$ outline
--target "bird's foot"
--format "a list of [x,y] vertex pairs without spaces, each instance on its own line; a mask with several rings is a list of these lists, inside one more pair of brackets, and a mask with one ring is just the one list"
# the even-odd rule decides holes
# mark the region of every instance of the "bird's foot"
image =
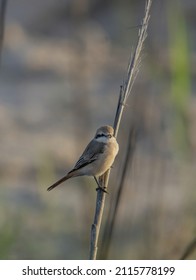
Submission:
[[105,187],[102,187],[99,182],[97,178],[96,177],[95,175],[94,178],[96,182],[98,187],[97,186],[96,191],[100,190],[104,192],[104,193],[108,193]]
[[100,190],[103,191],[103,192],[108,194],[107,190],[104,188],[100,186],[96,188],[96,191]]

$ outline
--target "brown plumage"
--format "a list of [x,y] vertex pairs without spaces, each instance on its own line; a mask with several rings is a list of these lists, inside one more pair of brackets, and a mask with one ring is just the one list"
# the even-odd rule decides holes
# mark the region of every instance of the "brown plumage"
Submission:
[[115,139],[113,135],[113,128],[110,126],[104,126],[99,128],[96,132],[95,136],[87,146],[72,170],[59,180],[50,186],[47,190],[49,191],[53,189],[65,181],[72,177],[82,176],[86,175],[87,176],[93,176],[98,183],[96,176],[100,176],[103,174],[111,167],[118,152],[118,144]]

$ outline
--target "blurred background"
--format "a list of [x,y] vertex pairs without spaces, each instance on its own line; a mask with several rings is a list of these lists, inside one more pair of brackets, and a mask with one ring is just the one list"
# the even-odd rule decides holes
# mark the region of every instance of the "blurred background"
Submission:
[[[5,29],[0,72],[0,259],[88,259],[90,230],[93,221],[96,198],[95,183],[92,178],[84,177],[70,180],[49,194],[46,190],[48,186],[71,169],[85,147],[99,126],[113,123],[120,87],[125,79],[127,66],[131,51],[136,46],[138,29],[144,13],[145,0],[124,1],[110,0],[66,0],[62,1],[48,0],[40,1],[8,0],[5,17]],[[107,220],[107,214],[117,190],[127,150],[129,129],[133,126],[137,132],[133,157],[128,169],[116,219],[108,259],[179,259],[196,234],[196,91],[195,79],[196,71],[196,2],[192,0],[157,0],[153,2],[147,40],[143,51],[141,67],[125,109],[118,137],[120,151],[111,173],[102,226],[102,233]],[[195,260],[196,254],[194,250],[187,258]]]

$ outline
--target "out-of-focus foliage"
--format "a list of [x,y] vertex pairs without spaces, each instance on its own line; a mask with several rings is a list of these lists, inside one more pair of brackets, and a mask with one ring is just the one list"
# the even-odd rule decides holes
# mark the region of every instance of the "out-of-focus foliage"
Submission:
[[[188,103],[190,99],[191,82],[190,71],[190,61],[189,54],[188,37],[186,24],[185,19],[182,8],[179,1],[173,1],[172,3],[168,3],[168,23],[169,39],[170,54],[171,76],[171,95],[173,104],[174,114],[174,122],[175,142],[177,150],[183,155],[188,155],[189,143],[188,126],[189,128],[188,111]],[[173,12],[175,8],[175,14]]]

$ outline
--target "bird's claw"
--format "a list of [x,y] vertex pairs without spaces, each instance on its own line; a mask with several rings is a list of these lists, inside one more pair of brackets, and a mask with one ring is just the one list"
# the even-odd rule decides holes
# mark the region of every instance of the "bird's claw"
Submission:
[[96,188],[96,191],[100,190],[103,191],[103,192],[108,194],[107,190],[104,188],[99,186],[99,187]]

